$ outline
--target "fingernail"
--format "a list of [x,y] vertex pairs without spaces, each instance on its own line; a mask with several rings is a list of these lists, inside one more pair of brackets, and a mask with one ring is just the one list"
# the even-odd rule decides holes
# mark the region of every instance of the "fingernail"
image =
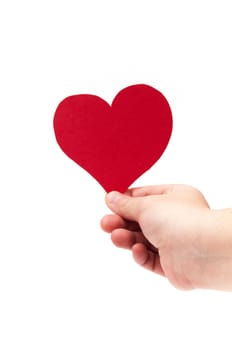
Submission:
[[107,199],[109,203],[115,203],[119,197],[120,195],[120,193],[116,191],[113,191],[107,194]]

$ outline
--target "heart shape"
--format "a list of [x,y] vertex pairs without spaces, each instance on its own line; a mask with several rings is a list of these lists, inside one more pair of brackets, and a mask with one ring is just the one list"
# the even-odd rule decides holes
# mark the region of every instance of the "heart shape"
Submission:
[[111,106],[105,101],[96,95],[83,94],[67,97],[58,105],[54,118],[54,128],[57,141],[62,150],[74,161],[94,177],[106,191],[117,190],[123,192],[140,176],[152,166],[160,157],[168,144],[172,130],[172,114],[168,103],[164,96],[157,90],[150,86],[142,84],[130,86],[120,91],[114,99]]

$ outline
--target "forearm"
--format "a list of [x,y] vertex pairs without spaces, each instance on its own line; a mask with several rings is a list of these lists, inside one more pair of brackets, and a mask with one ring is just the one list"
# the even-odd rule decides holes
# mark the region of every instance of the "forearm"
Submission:
[[212,210],[211,213],[212,220],[210,225],[210,229],[205,234],[203,239],[202,246],[205,247],[202,254],[204,262],[200,279],[200,283],[202,288],[216,289],[219,290],[232,291],[232,209],[225,209],[223,210]]

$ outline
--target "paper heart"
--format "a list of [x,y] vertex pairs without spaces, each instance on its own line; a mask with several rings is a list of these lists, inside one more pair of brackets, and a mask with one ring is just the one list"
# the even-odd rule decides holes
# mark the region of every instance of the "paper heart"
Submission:
[[54,128],[57,141],[62,150],[74,161],[94,177],[106,191],[117,190],[123,192],[140,176],[152,166],[160,157],[168,144],[172,130],[172,116],[170,107],[166,99],[159,91],[148,85],[138,84],[126,88],[120,91],[114,99],[111,106],[98,96],[86,94],[75,95],[66,98],[59,104],[54,117]]

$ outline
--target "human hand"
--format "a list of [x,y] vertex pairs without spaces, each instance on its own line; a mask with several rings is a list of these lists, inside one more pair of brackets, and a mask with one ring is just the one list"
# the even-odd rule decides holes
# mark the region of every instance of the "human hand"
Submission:
[[[160,185],[131,189],[124,195],[117,192],[108,193],[105,201],[114,214],[103,217],[101,224],[103,230],[110,233],[113,242],[116,246],[132,250],[133,256],[136,262],[143,267],[167,277],[174,286],[180,289],[206,288],[223,289],[232,289],[232,247],[228,249],[225,239],[232,241],[232,237],[227,232],[232,219],[225,217],[224,211],[212,211],[203,195],[195,188],[184,185]],[[229,283],[227,278],[231,279]]]

